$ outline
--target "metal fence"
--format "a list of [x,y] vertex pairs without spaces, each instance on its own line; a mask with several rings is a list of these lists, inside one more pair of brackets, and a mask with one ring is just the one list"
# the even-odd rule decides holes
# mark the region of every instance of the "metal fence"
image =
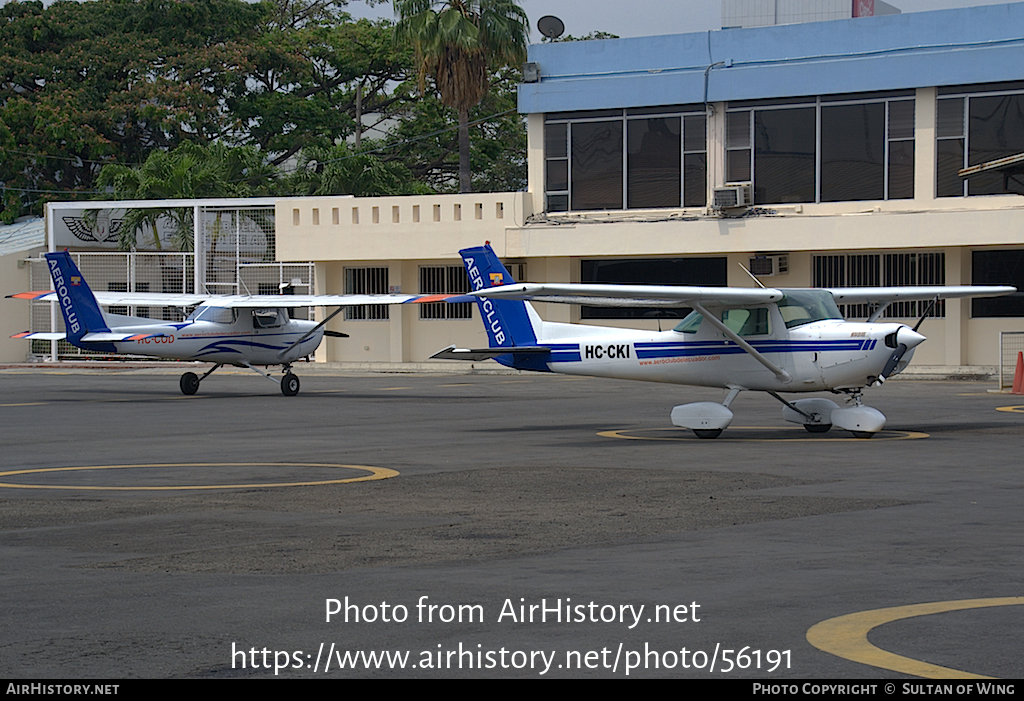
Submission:
[[1012,387],[1019,354],[1024,352],[1024,332],[1001,332],[999,341],[1001,358],[1000,358],[999,381],[1000,389]]
[[[194,292],[194,256],[190,253],[70,253],[90,287],[93,291],[187,293]],[[65,331],[63,317],[52,302],[31,302],[31,331]],[[148,306],[113,306],[106,310],[113,313],[171,321],[181,321],[188,312],[178,307]],[[30,260],[30,283],[33,290],[52,289],[52,281],[44,258]],[[57,351],[59,357],[91,355],[90,351],[84,351],[60,340]],[[51,356],[50,341],[32,341],[32,355]]]
[[[314,283],[314,263],[241,263],[238,268],[240,294],[315,294]],[[312,311],[307,307],[289,309],[291,318],[304,319],[313,319]]]

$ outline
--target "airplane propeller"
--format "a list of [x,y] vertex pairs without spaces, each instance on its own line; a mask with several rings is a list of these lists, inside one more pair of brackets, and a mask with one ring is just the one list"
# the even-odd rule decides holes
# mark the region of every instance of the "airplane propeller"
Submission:
[[885,341],[886,345],[895,349],[878,376],[878,384],[882,383],[893,373],[907,351],[924,341],[925,337],[909,327],[903,326],[896,331],[886,336]]

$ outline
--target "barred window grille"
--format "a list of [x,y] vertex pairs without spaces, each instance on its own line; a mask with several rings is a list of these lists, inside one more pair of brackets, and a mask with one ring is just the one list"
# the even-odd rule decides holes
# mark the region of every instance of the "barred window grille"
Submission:
[[[345,268],[345,294],[387,294],[389,290],[388,275],[388,267],[367,267],[363,268]],[[348,307],[345,312],[345,320],[389,320],[389,309],[387,304],[375,305],[366,304]]]
[[[818,255],[813,257],[813,286],[818,287],[903,286],[945,285],[945,269],[944,252]],[[928,317],[945,318],[945,303],[940,300],[929,310],[931,303],[928,299],[891,303],[883,313],[883,318],[913,318],[921,315],[928,309]],[[846,318],[868,318],[873,311],[870,304],[845,304],[839,307]]]
[[[420,271],[420,294],[464,294],[470,291],[468,276],[462,266],[421,266]],[[472,303],[463,303],[451,304],[444,302],[419,304],[420,311],[420,319],[428,320],[433,319],[472,319]]]

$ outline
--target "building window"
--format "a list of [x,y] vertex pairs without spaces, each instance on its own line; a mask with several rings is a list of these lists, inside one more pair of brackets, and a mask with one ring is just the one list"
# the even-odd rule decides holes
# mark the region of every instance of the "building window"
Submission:
[[1013,192],[1020,194],[1019,189],[1011,190],[1001,172],[984,173],[965,179],[958,176],[958,170],[1024,152],[1024,83],[993,86],[942,88],[937,103],[937,193],[939,197],[1001,194]]
[[[362,268],[345,268],[345,294],[385,294],[389,293],[388,272],[388,267],[366,267]],[[387,304],[364,304],[346,308],[345,315],[345,320],[389,320],[389,309]]]
[[1024,317],[1024,248],[1014,250],[996,250],[974,251],[972,255],[972,283],[978,285],[1011,285],[1017,287],[1018,292],[1007,296],[990,298],[972,298],[972,316],[976,318],[997,317]]
[[[601,260],[581,260],[581,282],[588,283],[711,286],[727,286],[727,257],[701,257],[695,258],[619,259]],[[617,308],[581,306],[581,318],[598,319],[627,318],[682,318],[691,312],[690,308]]]
[[545,188],[548,211],[574,211],[682,207],[697,207],[706,205],[706,120],[702,106],[676,106],[672,107],[548,114],[545,125]]
[[914,99],[910,92],[871,97],[835,96],[767,103],[733,103],[726,115],[726,177],[728,182],[753,182],[755,204],[772,204],[899,199],[913,198],[914,184]]
[[[470,290],[468,275],[462,266],[421,266],[419,277],[421,294],[467,294]],[[462,303],[450,304],[446,302],[419,303],[420,319],[472,319],[472,303]]]
[[[945,284],[945,263],[944,252],[818,255],[813,257],[813,287],[909,286]],[[922,316],[927,309],[927,317],[945,318],[945,302],[940,300],[933,305],[928,300],[891,303],[883,313],[883,318],[912,318]],[[840,309],[846,318],[868,318],[874,311],[871,305],[861,304],[840,305]]]

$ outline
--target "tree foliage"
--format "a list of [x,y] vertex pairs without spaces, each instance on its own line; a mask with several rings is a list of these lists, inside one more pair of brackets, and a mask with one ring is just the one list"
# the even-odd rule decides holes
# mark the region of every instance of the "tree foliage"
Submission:
[[419,82],[422,93],[426,76],[432,76],[443,104],[457,111],[459,123],[459,174],[460,192],[472,191],[471,162],[468,125],[470,110],[481,102],[489,87],[491,73],[498,69],[517,65],[525,59],[529,25],[525,10],[509,0],[395,0],[395,10],[400,18],[395,31],[395,42],[407,43],[414,48]]
[[[201,196],[213,173],[222,178],[230,168],[203,169],[235,148],[252,172],[275,171],[276,177],[259,185],[276,193],[393,194],[452,189],[457,170],[457,125],[432,92],[417,91],[418,66],[411,43],[394,41],[394,26],[387,21],[350,20],[344,0],[264,0],[257,4],[236,0],[60,0],[46,7],[36,0],[11,0],[0,9],[0,218],[7,221],[27,212],[40,213],[44,199]],[[505,187],[510,178],[503,174],[525,158],[525,131],[514,112],[476,126],[472,155],[475,188]],[[486,75],[491,94],[471,112],[473,120],[514,108],[513,74],[487,67]],[[357,150],[350,143],[358,130],[365,140]],[[222,183],[219,194],[237,190]],[[191,167],[196,173],[174,172]]]

